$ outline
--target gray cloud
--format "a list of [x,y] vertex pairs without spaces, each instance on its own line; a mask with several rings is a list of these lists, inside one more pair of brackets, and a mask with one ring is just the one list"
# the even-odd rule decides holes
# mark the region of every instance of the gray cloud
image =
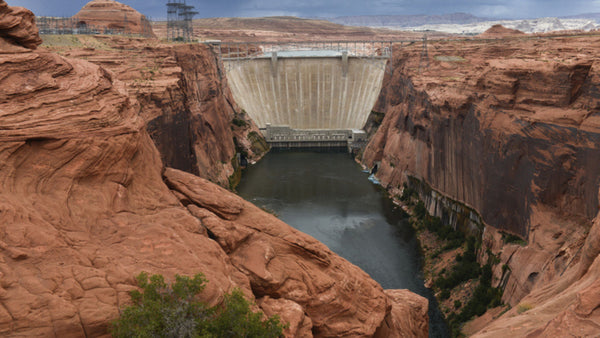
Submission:
[[[291,15],[307,17],[321,17],[355,15],[393,15],[422,14],[444,14],[458,12],[465,12],[480,16],[496,18],[530,18],[552,16],[561,16],[587,13],[600,12],[600,0],[459,0],[455,1],[439,0],[375,0],[369,1],[359,0],[209,0],[187,0],[188,4],[194,5],[200,13],[197,17],[255,16],[276,15]],[[34,11],[38,15],[63,16],[70,16],[76,13],[87,1],[83,0],[7,0],[9,5],[26,7]],[[135,8],[144,14],[153,18],[166,18],[166,0],[122,0],[122,2]]]

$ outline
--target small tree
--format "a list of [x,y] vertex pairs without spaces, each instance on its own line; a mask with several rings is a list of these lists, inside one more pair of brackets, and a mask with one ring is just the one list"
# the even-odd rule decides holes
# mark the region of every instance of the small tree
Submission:
[[116,337],[274,337],[278,337],[282,334],[283,326],[276,315],[262,322],[262,313],[253,313],[250,309],[250,303],[239,289],[235,289],[231,294],[225,294],[225,299],[222,305],[211,308],[204,303],[198,300],[198,294],[204,290],[207,281],[202,274],[196,274],[194,278],[176,275],[176,281],[169,286],[165,282],[162,275],[154,275],[149,278],[147,273],[143,272],[136,276],[138,285],[143,291],[133,290],[130,294],[134,304],[126,308],[118,319],[113,323],[112,334]]
[[231,294],[226,294],[224,303],[216,308],[216,312],[214,318],[209,324],[208,331],[216,337],[278,337],[282,335],[283,326],[281,324],[278,316],[273,316],[262,322],[262,314],[250,311],[250,303],[244,296],[240,289],[234,289]]

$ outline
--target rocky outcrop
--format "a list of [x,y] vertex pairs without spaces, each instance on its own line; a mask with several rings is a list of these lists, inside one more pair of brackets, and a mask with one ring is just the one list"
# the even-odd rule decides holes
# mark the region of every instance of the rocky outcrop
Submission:
[[512,29],[504,27],[500,24],[495,24],[484,32],[478,35],[479,38],[489,39],[498,38],[503,38],[511,36],[520,35],[526,34],[516,29]]
[[202,271],[209,281],[203,299],[212,305],[221,302],[223,293],[237,286],[269,314],[277,313],[290,322],[288,335],[333,337],[373,335],[396,306],[380,286],[361,270],[335,254],[313,238],[297,231],[234,194],[192,174],[163,166],[158,152],[145,128],[145,119],[139,115],[139,104],[111,72],[91,63],[42,52],[0,56],[0,113],[0,279],[0,335],[8,337],[37,336],[106,336],[110,322],[129,301],[128,291],[135,288],[134,276],[140,272],[159,273],[171,280],[175,274],[191,275]]
[[[598,195],[600,164],[600,110],[599,81],[595,50],[581,48],[597,42],[597,37],[537,40],[515,39],[481,42],[429,42],[429,61],[421,60],[421,46],[395,46],[394,73],[384,79],[384,89],[374,110],[386,114],[383,122],[364,152],[363,161],[368,167],[380,161],[378,179],[391,190],[399,192],[403,183],[413,178],[425,183],[430,188],[423,197],[432,201],[430,212],[442,216],[436,208],[443,201],[455,201],[450,210],[475,210],[474,220],[481,221],[484,245],[500,257],[503,262],[495,267],[495,285],[505,285],[503,300],[513,306],[553,283],[563,280],[563,287],[546,294],[548,300],[558,297],[557,290],[576,290],[571,287],[578,277],[564,281],[582,258],[578,252],[598,211]],[[532,332],[560,314],[558,309],[549,307],[546,317],[538,317],[525,332]],[[505,243],[499,230],[519,235],[529,240],[527,246]],[[504,263],[510,271],[507,277],[500,268]],[[584,260],[590,262],[597,258],[594,252]],[[560,310],[576,302],[573,297]]]
[[[430,183],[433,188],[478,210],[487,224],[524,236],[528,235],[533,206],[544,205],[558,211],[563,216],[572,216],[589,222],[597,212],[597,190],[600,179],[583,175],[596,172],[600,164],[587,160],[597,155],[598,101],[595,84],[596,76],[591,53],[584,55],[566,53],[565,58],[571,57],[571,65],[566,65],[551,58],[540,62],[516,53],[526,53],[514,47],[495,59],[490,59],[499,46],[494,43],[476,49],[439,42],[445,50],[439,54],[462,53],[453,59],[433,54],[432,65],[427,72],[417,78],[409,71],[420,58],[401,51],[395,61],[393,77],[387,79],[376,111],[387,112],[383,124],[365,151],[364,161],[369,164],[382,160],[379,176],[387,186],[396,187],[407,180],[406,175],[414,176]],[[576,47],[565,47],[570,53],[576,53]],[[540,53],[537,47],[529,53]]]
[[108,30],[126,33],[127,34],[137,34],[148,37],[156,37],[153,32],[150,22],[146,17],[130,6],[123,4],[113,0],[92,0],[83,7],[73,18],[77,23],[77,28],[91,28]]
[[361,270],[333,253],[325,246],[311,237],[288,226],[278,219],[239,197],[199,177],[172,169],[167,169],[164,174],[166,182],[178,195],[181,201],[193,215],[197,217],[206,228],[210,237],[220,244],[231,260],[231,264],[248,276],[253,293],[257,297],[285,298],[299,304],[311,319],[313,335],[329,337],[372,335],[383,320],[388,310],[387,298],[380,286]]
[[[586,337],[597,336],[600,331],[600,316],[598,310],[600,303],[598,291],[600,287],[600,266],[598,234],[600,230],[600,213],[594,221],[592,228],[581,251],[581,256],[577,256],[572,269],[562,270],[560,278],[556,278],[533,290],[525,297],[511,310],[478,332],[474,337],[496,337],[509,334],[516,336],[539,337],[575,336]],[[558,255],[563,256],[565,250],[561,250]]]
[[32,12],[22,7],[9,7],[4,0],[0,0],[0,53],[12,53],[25,52],[38,47],[42,42],[38,34],[37,28],[35,24],[35,18]]
[[[124,83],[130,95],[136,98],[139,105],[139,114],[146,123],[148,131],[159,151],[165,165],[198,175],[226,187],[230,187],[230,178],[236,174],[237,162],[236,153],[242,153],[251,162],[261,158],[268,149],[261,134],[255,125],[236,105],[229,90],[222,65],[208,45],[164,45],[152,40],[132,38],[106,37],[86,37],[84,45],[78,48],[68,48],[49,46],[48,49],[70,57],[85,59],[111,71],[114,77]],[[96,45],[102,46],[102,50],[86,47],[90,40]],[[234,119],[243,121],[243,126],[234,125]]]
[[424,338],[428,337],[428,327],[429,323],[428,312],[428,300],[407,290],[386,290],[385,293],[390,298],[392,305],[392,310],[386,319],[383,325],[379,328],[374,337],[417,337]]

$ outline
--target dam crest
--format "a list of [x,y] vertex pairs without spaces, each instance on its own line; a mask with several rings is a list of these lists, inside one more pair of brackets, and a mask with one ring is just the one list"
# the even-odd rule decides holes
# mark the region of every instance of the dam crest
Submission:
[[383,80],[392,52],[392,44],[388,42],[320,42],[316,43],[260,44],[225,44],[219,46],[231,90],[236,101],[250,116],[264,133],[267,140],[274,148],[319,147],[351,147],[365,138],[362,130],[381,90]]

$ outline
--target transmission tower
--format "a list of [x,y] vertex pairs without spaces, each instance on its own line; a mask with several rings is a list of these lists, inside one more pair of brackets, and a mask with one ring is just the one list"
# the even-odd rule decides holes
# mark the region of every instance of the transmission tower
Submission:
[[198,14],[198,12],[194,10],[194,6],[185,5],[185,0],[184,4],[181,8],[181,16],[183,19],[183,33],[184,41],[189,42],[193,39],[193,26],[192,19],[194,15]]
[[171,41],[181,41],[190,42],[193,37],[193,27],[192,20],[194,15],[198,14],[198,12],[194,10],[194,6],[187,5],[185,0],[169,0],[167,4],[167,39]]
[[423,38],[423,44],[422,51],[420,57],[418,70],[420,74],[422,70],[424,68],[429,68],[429,62],[428,49],[427,42],[427,38],[426,34]]

